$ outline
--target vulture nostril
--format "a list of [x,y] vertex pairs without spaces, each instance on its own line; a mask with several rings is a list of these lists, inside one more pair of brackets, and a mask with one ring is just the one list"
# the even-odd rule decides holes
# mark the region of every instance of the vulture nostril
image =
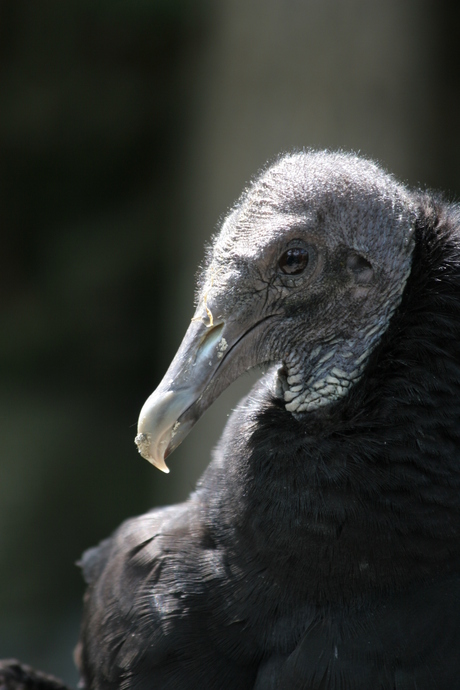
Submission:
[[208,329],[203,336],[201,342],[199,346],[199,353],[210,350],[218,344],[225,324],[221,323],[216,325],[215,325]]

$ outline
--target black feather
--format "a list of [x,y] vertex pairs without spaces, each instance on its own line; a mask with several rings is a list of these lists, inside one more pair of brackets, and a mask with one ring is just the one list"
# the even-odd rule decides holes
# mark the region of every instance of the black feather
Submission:
[[53,676],[34,670],[29,666],[21,663],[14,659],[0,660],[0,690],[69,690],[63,682]]

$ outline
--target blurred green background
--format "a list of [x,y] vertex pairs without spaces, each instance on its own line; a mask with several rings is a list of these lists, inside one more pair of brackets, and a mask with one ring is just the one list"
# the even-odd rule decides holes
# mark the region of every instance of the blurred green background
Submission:
[[82,551],[107,535],[127,516],[186,497],[206,463],[227,415],[250,380],[235,384],[208,413],[170,460],[171,475],[163,475],[139,457],[133,443],[138,411],[166,369],[192,316],[194,275],[206,241],[251,176],[278,152],[304,146],[352,149],[375,158],[409,184],[444,188],[453,199],[460,191],[460,151],[458,55],[459,5],[431,0],[192,0],[77,0],[0,0],[0,638],[0,657],[14,656],[76,684],[71,654],[77,640],[83,584],[75,563]]

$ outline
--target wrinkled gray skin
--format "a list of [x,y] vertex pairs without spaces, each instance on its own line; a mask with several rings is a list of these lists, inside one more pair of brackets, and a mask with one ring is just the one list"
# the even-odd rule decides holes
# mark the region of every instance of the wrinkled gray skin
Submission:
[[[368,357],[381,336],[400,301],[411,263],[415,214],[408,191],[373,163],[349,154],[319,152],[303,152],[284,157],[266,170],[247,190],[226,219],[210,253],[198,292],[196,312],[179,350],[161,384],[144,405],[140,415],[137,442],[140,454],[164,471],[168,471],[164,458],[181,442],[193,424],[223,389],[250,367],[264,363],[278,364],[273,383],[273,393],[284,399],[286,409],[297,416],[334,403],[359,379]],[[308,250],[308,265],[300,275],[287,275],[281,269],[280,258],[290,247]]]

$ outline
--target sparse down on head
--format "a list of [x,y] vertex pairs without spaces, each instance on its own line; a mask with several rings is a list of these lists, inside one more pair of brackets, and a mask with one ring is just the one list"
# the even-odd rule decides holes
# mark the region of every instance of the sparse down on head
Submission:
[[176,448],[203,412],[231,382],[254,365],[277,364],[273,385],[274,394],[283,399],[287,410],[297,417],[338,402],[360,378],[374,346],[378,342],[401,298],[411,266],[415,217],[412,196],[401,184],[370,161],[346,153],[304,152],[286,156],[264,171],[242,196],[222,225],[200,282],[197,309],[183,341],[163,380],[141,409],[136,440],[140,454],[166,473],[165,458]]

